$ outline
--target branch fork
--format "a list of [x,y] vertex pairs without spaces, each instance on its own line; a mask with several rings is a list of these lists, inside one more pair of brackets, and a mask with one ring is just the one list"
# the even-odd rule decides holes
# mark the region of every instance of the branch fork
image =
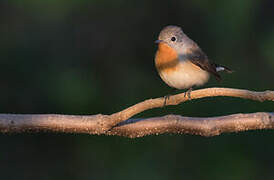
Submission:
[[[262,112],[246,114],[237,114],[225,116],[205,118],[185,117],[177,115],[169,115],[161,117],[157,117],[144,119],[129,119],[133,116],[147,110],[162,107],[165,102],[165,98],[161,97],[162,98],[149,99],[136,104],[121,111],[110,115],[101,115],[103,114],[84,116],[67,115],[45,114],[0,114],[0,132],[5,133],[32,131],[32,132],[43,131],[70,133],[82,133],[95,134],[116,135],[134,138],[148,135],[168,133],[185,134],[192,134],[204,136],[213,136],[228,132],[235,132],[259,129],[274,129],[274,112]],[[268,91],[258,92],[246,90],[227,88],[208,88],[191,91],[191,100],[202,98],[220,96],[235,97],[263,102],[264,101],[274,101],[274,91]],[[166,106],[179,104],[189,100],[183,93],[181,93],[169,97],[166,101]]]

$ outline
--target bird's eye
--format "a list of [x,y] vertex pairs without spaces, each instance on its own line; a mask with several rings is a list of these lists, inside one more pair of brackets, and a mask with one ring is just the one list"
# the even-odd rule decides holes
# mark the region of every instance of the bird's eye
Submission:
[[176,37],[172,37],[171,40],[172,41],[176,41]]

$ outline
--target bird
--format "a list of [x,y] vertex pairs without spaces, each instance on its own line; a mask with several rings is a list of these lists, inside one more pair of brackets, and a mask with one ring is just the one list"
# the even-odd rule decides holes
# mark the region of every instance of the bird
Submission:
[[[218,72],[223,71],[230,73],[234,72],[226,66],[220,65],[210,61],[206,54],[202,50],[198,45],[198,44],[188,37],[183,31],[181,27],[173,25],[170,25],[165,27],[161,30],[157,40],[154,42],[158,44],[158,48],[154,60],[157,71],[163,81],[169,86],[176,89],[188,89],[184,95],[191,99],[191,92],[194,86],[200,86],[206,83],[209,79],[211,74],[220,82],[222,78]],[[170,96],[165,96],[165,104],[168,97]]]

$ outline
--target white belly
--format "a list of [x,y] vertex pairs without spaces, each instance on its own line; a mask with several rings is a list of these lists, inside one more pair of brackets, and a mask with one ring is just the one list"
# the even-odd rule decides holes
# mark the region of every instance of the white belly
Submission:
[[163,70],[164,71],[159,72],[160,76],[164,82],[168,84],[168,85],[177,89],[185,89],[190,88],[194,86],[197,86],[202,85],[208,81],[209,77],[209,73],[203,70],[189,61],[182,61],[184,62],[180,62],[175,69],[171,71],[167,71]]

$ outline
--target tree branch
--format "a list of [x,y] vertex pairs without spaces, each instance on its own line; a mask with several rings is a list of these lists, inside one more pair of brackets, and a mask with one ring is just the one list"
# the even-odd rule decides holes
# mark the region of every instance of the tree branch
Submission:
[[[240,98],[253,100],[262,102],[265,101],[274,101],[274,91],[268,91],[258,92],[246,90],[227,88],[205,88],[207,89],[203,89],[192,91],[191,94],[191,98],[192,100],[197,99],[208,97],[224,96],[231,97],[236,97]],[[165,98],[161,97],[162,98],[149,99],[134,105],[128,108],[117,113],[115,113],[111,115],[111,119],[108,123],[110,128],[119,123],[132,117],[133,116],[142,112],[150,109],[163,107]],[[181,103],[189,100],[189,98],[185,97],[184,93],[181,93],[176,95],[170,96],[166,103],[167,107],[169,105],[177,105]]]
[[161,117],[157,117],[144,119],[131,119],[127,120],[106,132],[98,131],[99,121],[105,118],[104,116],[100,115],[85,116],[65,115],[58,115],[52,114],[44,115],[0,114],[0,132],[5,133],[35,132],[44,131],[70,133],[79,133],[114,135],[123,136],[132,138],[141,137],[148,135],[155,135],[167,133],[182,134],[192,134],[204,136],[213,136],[228,132],[235,132],[259,129],[274,129],[274,112],[271,113],[259,112],[258,113],[244,114],[237,114],[225,116],[205,118],[184,117],[177,115],[169,115]]
[[[128,119],[137,114],[150,109],[162,107],[164,103],[164,98],[156,98],[143,101],[119,112],[109,115],[100,115],[102,114],[86,116],[62,115],[52,115],[50,114],[44,115],[0,114],[0,132],[4,133],[32,131],[49,131],[58,132],[77,133],[100,134],[125,136],[133,138],[147,135],[169,133],[182,133],[195,134],[203,136],[212,136],[227,132],[234,132],[258,129],[274,129],[274,112],[266,113],[238,114],[218,117],[204,118],[195,118],[172,115],[145,119]],[[192,91],[191,96],[191,100],[207,97],[223,96],[236,97],[260,101],[266,101],[264,100],[274,101],[274,91],[257,92],[245,90],[226,88],[206,88],[208,89],[203,89]],[[166,105],[177,105],[190,99],[184,96],[184,92],[170,97],[167,101]]]

